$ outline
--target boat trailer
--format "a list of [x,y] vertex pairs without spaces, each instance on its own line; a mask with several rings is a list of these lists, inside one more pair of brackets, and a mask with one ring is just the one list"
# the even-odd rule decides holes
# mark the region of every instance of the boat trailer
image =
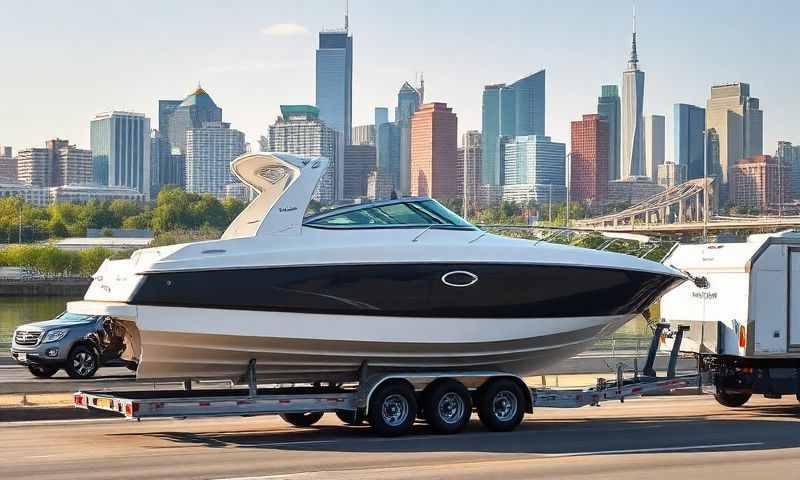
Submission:
[[699,373],[677,375],[676,368],[683,333],[688,327],[680,327],[672,333],[675,338],[665,378],[657,376],[654,367],[661,337],[671,327],[667,324],[657,324],[642,374],[634,361],[633,377],[626,378],[623,363],[617,364],[615,380],[599,378],[594,386],[582,388],[529,388],[520,377],[503,372],[490,371],[386,372],[375,371],[365,362],[359,370],[359,380],[351,384],[282,384],[259,386],[256,379],[255,360],[251,360],[240,384],[226,389],[193,388],[190,381],[185,381],[181,390],[79,391],[74,394],[74,406],[78,408],[114,412],[133,420],[160,417],[221,416],[235,415],[244,416],[279,414],[292,423],[290,415],[320,414],[333,411],[342,419],[351,418],[353,425],[368,417],[373,395],[384,386],[394,381],[409,384],[418,395],[432,385],[445,380],[459,383],[475,394],[492,381],[503,381],[518,386],[523,395],[521,409],[530,414],[536,408],[575,408],[589,405],[598,407],[603,401],[618,400],[650,394],[666,393],[679,388],[696,387],[699,394],[706,379]]

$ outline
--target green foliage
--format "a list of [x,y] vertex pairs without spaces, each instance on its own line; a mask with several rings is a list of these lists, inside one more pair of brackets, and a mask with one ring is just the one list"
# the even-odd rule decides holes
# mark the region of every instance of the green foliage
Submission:
[[0,198],[0,243],[15,243],[20,237],[24,243],[55,238],[85,236],[87,228],[101,229],[106,233],[115,228],[142,229],[152,229],[158,232],[199,229],[207,227],[213,230],[222,230],[245,208],[245,204],[239,200],[231,198],[220,201],[209,194],[190,194],[176,187],[161,189],[155,207],[127,200],[100,201],[93,200],[80,204],[58,203],[44,208],[25,203],[19,198]]
[[0,265],[7,266],[21,267],[44,274],[55,275],[76,275],[89,276],[94,273],[105,259],[111,257],[112,253],[109,249],[97,247],[82,250],[78,252],[73,252],[62,250],[51,245],[12,245],[0,250]]
[[111,257],[113,253],[111,250],[101,247],[94,247],[81,250],[78,254],[80,261],[79,273],[84,276],[90,276],[95,273],[102,263],[107,259]]
[[151,247],[162,246],[186,243],[198,241],[217,239],[221,236],[222,231],[206,226],[196,230],[179,229],[162,232],[158,232],[150,245]]
[[480,224],[493,224],[516,225],[524,225],[528,222],[523,215],[522,208],[517,204],[513,202],[504,202],[498,207],[483,209],[478,215],[475,221]]

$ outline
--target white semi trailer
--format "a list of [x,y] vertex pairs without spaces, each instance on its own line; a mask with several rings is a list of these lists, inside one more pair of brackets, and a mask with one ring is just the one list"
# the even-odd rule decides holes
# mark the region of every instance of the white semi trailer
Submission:
[[[665,295],[661,301],[661,316],[670,326],[671,335],[674,339],[680,326],[682,339],[681,350],[698,355],[701,371],[709,372],[716,387],[716,399],[723,405],[735,408],[746,403],[753,394],[762,394],[768,398],[779,398],[785,394],[797,395],[800,401],[800,291],[800,233],[792,231],[769,235],[751,235],[745,243],[715,243],[695,245],[680,245],[663,261],[695,277],[700,281],[685,283]],[[664,346],[671,349],[669,338]]]

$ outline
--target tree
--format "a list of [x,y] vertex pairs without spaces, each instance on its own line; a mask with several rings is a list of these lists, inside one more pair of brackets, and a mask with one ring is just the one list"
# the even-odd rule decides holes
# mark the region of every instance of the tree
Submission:
[[79,273],[84,276],[91,276],[96,272],[104,261],[112,256],[113,252],[107,248],[97,247],[93,247],[91,248],[84,249],[79,252],[80,262]]

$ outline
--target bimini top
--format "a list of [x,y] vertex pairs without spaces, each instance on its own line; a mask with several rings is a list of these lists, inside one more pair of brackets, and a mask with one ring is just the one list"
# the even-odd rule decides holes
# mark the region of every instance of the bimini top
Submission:
[[280,234],[287,235],[296,235],[300,233],[304,214],[316,187],[329,165],[328,158],[296,155],[281,153],[253,153],[240,156],[231,162],[232,173],[247,185],[259,192],[258,196],[243,210],[224,232],[221,239],[228,239]]
[[436,228],[466,230],[476,230],[478,229],[431,198],[404,198],[400,199],[341,207],[305,218],[304,225],[308,227],[331,229],[395,228]]

